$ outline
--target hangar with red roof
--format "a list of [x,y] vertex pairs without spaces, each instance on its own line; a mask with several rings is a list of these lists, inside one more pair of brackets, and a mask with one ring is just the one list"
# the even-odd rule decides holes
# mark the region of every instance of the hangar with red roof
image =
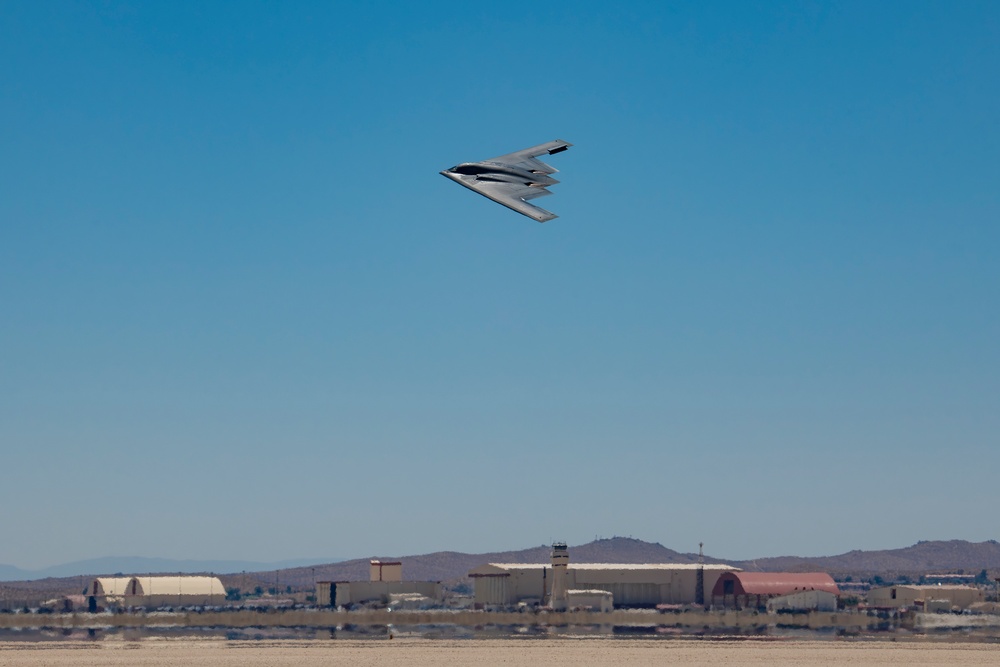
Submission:
[[712,590],[712,604],[730,607],[764,607],[770,598],[806,591],[819,591],[839,595],[840,591],[832,577],[826,573],[753,572],[732,571],[724,573],[717,580]]

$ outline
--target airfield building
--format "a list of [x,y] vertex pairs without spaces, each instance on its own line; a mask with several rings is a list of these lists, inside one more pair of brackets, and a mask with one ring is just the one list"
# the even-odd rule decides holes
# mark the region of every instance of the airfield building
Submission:
[[383,561],[375,559],[370,561],[370,581],[374,582],[377,581],[398,582],[402,581],[402,563],[399,561]]
[[141,576],[132,578],[125,595],[125,605],[135,607],[194,606],[216,606],[225,604],[226,590],[219,578],[211,576]]
[[584,609],[593,611],[608,612],[612,610],[614,599],[612,593],[601,589],[587,590],[571,589],[567,591],[566,600],[568,609]]
[[828,573],[749,572],[726,572],[718,578],[711,590],[711,604],[720,606],[736,608],[764,608],[772,598],[813,591],[822,591],[836,598],[840,592],[835,582]]
[[719,564],[623,564],[591,563],[571,564],[564,544],[553,544],[552,564],[489,563],[470,570],[469,577],[473,580],[474,602],[477,607],[512,606],[522,603],[530,603],[561,608],[583,606],[606,608],[613,604],[620,607],[654,607],[661,604],[702,604],[702,591],[711,590],[720,576],[727,572],[739,571],[735,567]]
[[867,601],[869,607],[882,608],[891,608],[912,607],[922,608],[926,611],[934,611],[960,609],[966,609],[984,600],[983,591],[975,587],[959,585],[896,585],[883,587],[873,588],[868,592]]
[[140,607],[153,608],[167,606],[215,606],[224,604],[226,592],[223,584],[217,577],[205,576],[134,576],[130,577],[103,577],[94,579],[88,587],[88,608],[92,611],[96,611],[100,608],[123,607]]
[[819,611],[832,612],[837,610],[838,602],[838,596],[828,591],[820,590],[810,590],[769,598],[766,602],[766,608],[769,613],[786,612],[796,612]]
[[89,611],[94,612],[98,610],[120,605],[123,603],[126,590],[132,579],[131,577],[98,577],[91,582],[87,589],[87,601]]
[[321,581],[316,583],[316,601],[319,606],[332,606],[336,607],[370,603],[388,605],[395,602],[398,606],[416,607],[438,605],[442,597],[442,588],[440,582],[420,581],[402,581],[402,562],[370,560],[370,581],[343,582]]

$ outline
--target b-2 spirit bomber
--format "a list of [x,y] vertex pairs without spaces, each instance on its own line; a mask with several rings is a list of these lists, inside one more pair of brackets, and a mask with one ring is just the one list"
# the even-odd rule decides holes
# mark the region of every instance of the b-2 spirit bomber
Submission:
[[466,162],[440,172],[444,176],[500,204],[542,223],[558,217],[552,213],[527,202],[532,199],[552,194],[546,187],[560,182],[549,175],[559,171],[536,158],[544,154],[552,155],[567,150],[572,144],[559,140],[554,140],[543,144],[479,162]]

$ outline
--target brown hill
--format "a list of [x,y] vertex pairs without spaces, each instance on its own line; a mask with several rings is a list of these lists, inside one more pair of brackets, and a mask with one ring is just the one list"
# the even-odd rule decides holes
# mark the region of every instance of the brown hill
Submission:
[[833,574],[841,574],[893,576],[904,574],[912,576],[933,573],[954,572],[977,573],[984,569],[989,570],[1000,570],[1000,543],[994,540],[976,543],[959,540],[943,541],[922,541],[912,546],[893,550],[871,551],[856,550],[834,556],[809,558],[790,556],[755,559],[750,561],[734,562],[738,566],[750,571],[824,571]]
[[[408,580],[453,581],[464,578],[469,570],[490,562],[525,563],[544,563],[550,559],[550,544],[521,550],[475,554],[448,551],[414,556],[377,556],[382,560],[402,562],[404,577]],[[617,537],[596,540],[587,544],[570,547],[571,559],[576,562],[605,562],[642,563],[646,562],[687,563],[697,562],[697,554],[683,554],[658,544],[631,538]],[[313,581],[337,581],[366,580],[369,575],[369,558],[325,565],[281,570],[278,574],[280,586],[311,586]],[[275,572],[258,572],[246,576],[266,581],[273,585]],[[234,580],[232,575],[223,579],[227,586],[232,585],[226,579]],[[707,562],[721,562],[714,559],[706,559]]]
[[[982,570],[1000,570],[1000,543],[993,540],[977,543],[960,540],[944,541],[923,541],[906,548],[877,551],[853,551],[829,557],[773,557],[742,561],[705,557],[707,563],[728,563],[749,571],[824,571],[835,575],[865,578],[877,575],[887,578],[903,575],[919,577],[924,574],[950,572],[978,573]],[[536,563],[547,562],[550,550],[548,544],[522,550],[476,554],[441,552],[416,556],[382,557],[383,560],[400,560],[403,564],[404,578],[411,580],[457,581],[473,568],[489,562]],[[569,547],[572,562],[669,563],[693,563],[698,561],[697,554],[677,552],[662,545],[631,538],[615,537]],[[306,586],[317,580],[340,581],[366,579],[368,575],[368,558],[314,567],[280,571],[281,585]],[[254,573],[265,580],[273,581],[273,575],[267,579],[269,573]]]

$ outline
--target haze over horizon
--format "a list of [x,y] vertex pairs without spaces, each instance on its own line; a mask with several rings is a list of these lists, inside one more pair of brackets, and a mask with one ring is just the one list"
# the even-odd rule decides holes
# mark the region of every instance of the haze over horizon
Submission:
[[[167,559],[150,556],[107,555],[103,557],[60,563],[41,568],[31,569],[0,563],[0,581],[63,577],[121,572],[141,573],[208,572],[219,574],[229,574],[241,572],[262,572],[367,560],[371,558],[420,558],[437,554],[470,553],[444,549],[423,553],[373,553],[361,556],[312,558],[291,558],[270,562],[252,562],[235,559],[217,560],[182,559]],[[739,559],[726,554],[704,552],[705,558],[736,563],[754,562],[776,557],[826,558],[861,553],[874,555],[885,551],[898,551],[907,552],[922,545],[953,548],[963,546],[969,548],[998,543],[994,540],[977,543],[951,540],[921,540],[914,544],[895,547],[885,550],[863,550],[849,549],[833,554],[771,554]],[[615,536],[608,538],[597,536],[592,540],[569,545],[572,557],[577,548],[583,547],[585,552],[594,544],[606,555],[609,547],[616,553],[626,544],[626,551],[638,544],[644,549],[658,547],[696,558],[697,552],[635,537]],[[491,553],[534,552],[541,546],[547,550],[551,543],[514,546],[494,552],[479,552],[485,554]],[[926,553],[919,556],[910,554],[909,560],[926,559]],[[590,562],[585,555],[582,561],[576,558],[573,562]],[[943,567],[940,562],[931,569]]]
[[[277,561],[309,554],[415,554],[446,550],[477,553],[618,534],[735,559],[900,548],[924,539],[996,540],[989,512],[1000,499],[1000,260],[999,4],[987,2],[630,3],[520,6],[374,3],[76,2],[0,3],[0,162],[0,527],[0,562],[31,569],[120,552],[179,559]],[[552,162],[560,182],[542,205],[561,216],[543,226],[451,184],[438,171],[559,138],[575,145]]]

